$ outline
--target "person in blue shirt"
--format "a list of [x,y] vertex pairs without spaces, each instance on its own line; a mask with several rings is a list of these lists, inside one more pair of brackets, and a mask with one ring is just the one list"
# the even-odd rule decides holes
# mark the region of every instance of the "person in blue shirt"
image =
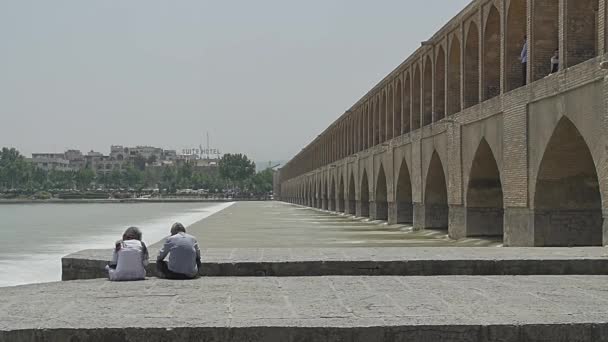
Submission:
[[[157,269],[162,278],[173,279],[192,279],[198,276],[201,265],[201,252],[196,238],[186,233],[185,227],[180,223],[175,223],[171,229],[171,236],[167,237],[162,248],[159,252],[157,259]],[[168,257],[168,262],[164,260]]]

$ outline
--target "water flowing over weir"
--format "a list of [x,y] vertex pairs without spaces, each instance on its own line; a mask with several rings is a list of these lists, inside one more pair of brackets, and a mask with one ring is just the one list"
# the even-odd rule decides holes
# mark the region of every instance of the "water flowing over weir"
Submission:
[[234,203],[193,204],[155,203],[128,204],[40,204],[18,205],[0,205],[0,234],[4,237],[0,241],[0,287],[31,283],[61,280],[61,264],[57,261],[67,254],[85,249],[110,248],[116,240],[120,238],[125,228],[132,225],[141,227],[144,240],[149,246],[167,236],[172,222],[182,222],[187,227],[233,204]]

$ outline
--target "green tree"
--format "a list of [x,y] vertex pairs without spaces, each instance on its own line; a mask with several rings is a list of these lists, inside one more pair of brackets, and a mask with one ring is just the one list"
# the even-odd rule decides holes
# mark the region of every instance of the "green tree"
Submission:
[[135,167],[130,166],[122,171],[123,184],[130,188],[140,189],[143,185],[143,173]]
[[91,184],[95,178],[95,174],[94,173],[91,169],[87,168],[83,168],[75,172],[74,179],[77,187],[81,190],[86,190]]
[[112,188],[117,188],[121,187],[122,183],[122,177],[120,171],[117,169],[113,169],[110,173],[108,177],[108,182]]
[[242,154],[226,154],[219,160],[219,170],[220,176],[226,180],[230,181],[234,183],[240,183],[246,180],[251,177],[255,174],[255,163],[249,160],[247,156]]

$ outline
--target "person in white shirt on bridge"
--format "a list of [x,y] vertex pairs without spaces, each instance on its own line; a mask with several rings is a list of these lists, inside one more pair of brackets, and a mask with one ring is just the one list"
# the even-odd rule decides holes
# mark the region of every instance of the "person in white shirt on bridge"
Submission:
[[122,239],[116,242],[111,263],[106,268],[108,272],[109,281],[127,281],[144,280],[146,275],[146,268],[149,259],[147,247],[142,241],[142,232],[136,227],[129,227],[124,233]]

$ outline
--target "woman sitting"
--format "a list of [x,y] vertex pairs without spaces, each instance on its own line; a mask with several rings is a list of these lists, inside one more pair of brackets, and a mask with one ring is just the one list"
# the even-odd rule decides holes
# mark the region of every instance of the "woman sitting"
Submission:
[[108,271],[109,280],[114,281],[125,281],[144,280],[146,275],[145,267],[148,265],[148,251],[146,245],[141,241],[142,237],[141,231],[135,227],[130,227],[125,232],[121,240],[117,241],[113,253],[112,262],[106,268]]

